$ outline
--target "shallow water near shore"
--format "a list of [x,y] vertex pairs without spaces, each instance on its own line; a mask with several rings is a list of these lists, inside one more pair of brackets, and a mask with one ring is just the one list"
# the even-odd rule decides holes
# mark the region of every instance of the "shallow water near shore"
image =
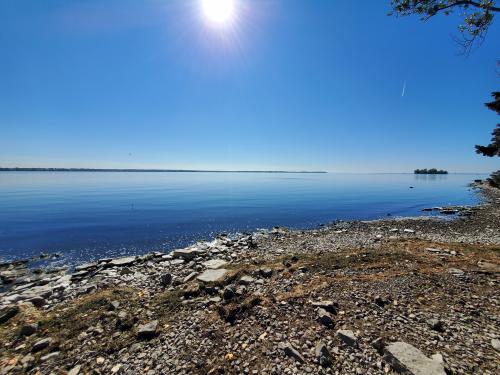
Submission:
[[409,216],[422,215],[422,208],[437,206],[476,204],[479,198],[468,185],[472,180],[486,176],[473,174],[427,175],[399,174],[334,174],[217,173],[35,172],[0,172],[0,257],[7,260],[32,257],[44,252],[59,252],[63,255],[59,262],[74,263],[100,258],[167,250],[186,246],[197,240],[208,239],[221,232],[250,232],[260,228],[283,226],[294,228],[310,228],[336,220],[365,220],[397,216]]

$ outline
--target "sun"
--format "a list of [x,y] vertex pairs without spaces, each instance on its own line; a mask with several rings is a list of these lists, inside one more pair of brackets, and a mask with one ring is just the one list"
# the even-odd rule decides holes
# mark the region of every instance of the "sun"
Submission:
[[235,16],[235,0],[201,0],[201,7],[204,18],[211,24],[217,26],[225,26],[229,24],[234,20]]

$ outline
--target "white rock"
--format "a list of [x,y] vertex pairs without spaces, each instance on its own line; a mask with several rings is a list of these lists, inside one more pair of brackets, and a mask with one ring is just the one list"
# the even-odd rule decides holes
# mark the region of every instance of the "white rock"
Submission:
[[200,281],[207,283],[215,282],[219,282],[223,280],[226,275],[228,271],[227,269],[216,269],[214,270],[210,269],[205,271],[197,277],[197,280]]
[[385,349],[385,354],[384,359],[397,371],[404,374],[421,375],[446,375],[443,364],[435,360],[426,357],[420,350],[409,344],[404,342],[396,342],[388,345]]
[[227,265],[228,263],[227,261],[220,259],[213,259],[202,263],[203,265],[209,269],[218,269],[223,267]]

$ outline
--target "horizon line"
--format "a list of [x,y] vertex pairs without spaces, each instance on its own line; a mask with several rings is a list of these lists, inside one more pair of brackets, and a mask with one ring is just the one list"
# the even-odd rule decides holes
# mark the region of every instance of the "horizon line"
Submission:
[[309,171],[305,170],[299,171],[275,170],[215,170],[193,169],[152,169],[130,168],[65,168],[25,167],[0,167],[0,171],[29,171],[52,172],[155,172],[162,173],[176,172],[199,173],[329,173],[326,171]]

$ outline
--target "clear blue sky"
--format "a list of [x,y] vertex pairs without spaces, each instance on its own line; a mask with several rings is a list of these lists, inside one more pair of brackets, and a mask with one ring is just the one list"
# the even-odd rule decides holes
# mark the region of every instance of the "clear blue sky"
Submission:
[[305,169],[358,172],[410,171],[418,167],[436,167],[458,172],[474,171],[485,172],[500,168],[500,160],[476,156],[473,145],[488,142],[498,117],[483,106],[491,91],[500,89],[495,60],[499,58],[500,18],[493,25],[483,46],[467,58],[456,55],[459,49],[451,37],[457,34],[458,17],[437,17],[423,24],[417,17],[403,18],[388,17],[389,1],[238,0],[237,19],[227,27],[216,27],[200,14],[199,0],[86,0],[0,0],[0,166],[252,169]]

